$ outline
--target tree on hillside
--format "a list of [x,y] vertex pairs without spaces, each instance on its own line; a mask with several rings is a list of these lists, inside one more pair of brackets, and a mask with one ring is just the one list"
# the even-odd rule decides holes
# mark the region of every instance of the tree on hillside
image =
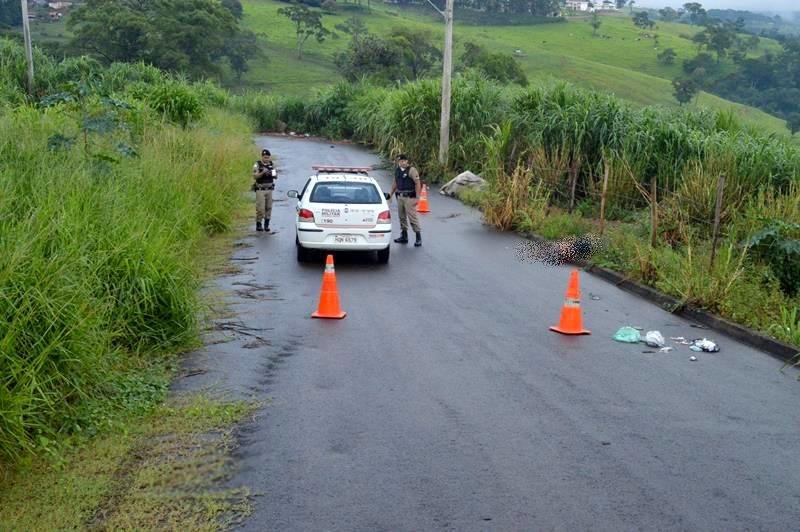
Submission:
[[353,16],[342,23],[336,25],[335,28],[340,31],[355,37],[359,37],[367,33],[367,27],[361,18]]
[[659,14],[663,20],[669,22],[677,20],[680,16],[678,12],[674,9],[670,7],[666,7],[659,10]]
[[623,9],[627,4],[628,3],[627,0],[616,0],[616,5],[617,9]]
[[665,65],[670,65],[674,64],[677,54],[673,48],[668,48],[656,56],[659,62]]
[[[220,73],[219,62],[221,58],[228,58],[235,70],[241,69],[248,58],[242,56],[241,46],[234,45],[234,40],[241,45],[242,39],[247,40],[247,34],[242,32],[231,12],[216,0],[165,0],[153,1],[88,0],[73,11],[66,23],[74,35],[70,45],[76,50],[110,62],[116,61],[129,62],[143,61],[163,69],[185,73],[197,77]],[[255,47],[255,38],[250,38],[250,46]],[[247,55],[252,55],[253,47]]]
[[590,24],[593,29],[593,36],[597,36],[597,33],[602,24],[602,23],[597,13],[595,11],[589,21]]
[[7,26],[13,27],[21,24],[22,20],[21,5],[19,0],[0,0],[0,28]]
[[679,103],[683,105],[688,103],[699,94],[700,86],[698,82],[691,78],[677,78],[672,82],[673,86],[673,95]]
[[302,4],[292,4],[292,6],[278,9],[277,13],[290,19],[294,26],[296,34],[296,45],[298,53],[298,58],[302,60],[302,56],[303,48],[309,38],[313,37],[319,42],[323,42],[330,33],[322,24],[322,15],[319,11],[315,11]]
[[800,129],[800,113],[795,112],[790,114],[786,117],[787,125],[790,130],[792,135],[796,134]]
[[440,59],[441,53],[432,43],[430,32],[403,27],[393,29],[385,38],[366,32],[361,32],[360,27],[352,35],[348,49],[336,56],[335,62],[346,79],[353,81],[366,77],[380,82],[389,83],[414,80],[424,77]]
[[528,79],[518,62],[510,55],[490,52],[481,46],[468,41],[464,46],[465,50],[460,59],[458,70],[473,69],[479,71],[488,78],[503,83],[515,83],[522,86],[528,86]]
[[707,19],[707,13],[706,11],[699,2],[690,2],[683,5],[684,11],[689,15],[689,19],[691,24],[700,25],[704,24]]
[[655,26],[655,22],[650,19],[647,12],[636,12],[632,18],[634,25],[638,27],[643,29],[647,29],[651,28]]
[[399,67],[398,54],[392,43],[371,33],[361,33],[353,35],[347,49],[335,56],[335,63],[346,80],[354,82],[364,78],[368,78],[378,82],[389,83],[403,79],[404,74]]
[[426,75],[432,67],[441,57],[441,52],[432,43],[432,36],[430,31],[413,29],[406,26],[393,28],[387,37],[398,52],[402,66],[411,72],[411,79],[419,79]]
[[721,23],[717,22],[707,24],[706,29],[700,35],[704,35],[704,38],[698,38],[698,42],[704,42],[704,45],[708,50],[713,51],[717,54],[717,63],[722,57],[726,56],[728,51],[738,43],[738,37],[735,24],[727,22]]
[[240,0],[222,0],[221,2],[224,7],[233,15],[236,20],[241,20],[243,13],[243,8]]

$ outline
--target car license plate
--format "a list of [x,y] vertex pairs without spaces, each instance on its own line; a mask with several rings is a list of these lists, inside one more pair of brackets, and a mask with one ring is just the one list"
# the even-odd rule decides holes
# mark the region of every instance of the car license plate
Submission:
[[334,238],[334,242],[337,243],[356,243],[357,241],[356,237],[353,235],[335,235]]

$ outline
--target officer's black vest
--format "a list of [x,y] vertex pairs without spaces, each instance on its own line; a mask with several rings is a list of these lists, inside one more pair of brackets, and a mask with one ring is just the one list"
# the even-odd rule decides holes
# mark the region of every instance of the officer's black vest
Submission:
[[259,184],[273,184],[274,180],[272,175],[272,171],[274,166],[271,160],[268,164],[264,164],[261,160],[256,161],[259,173],[261,172],[265,167],[268,171],[266,175],[259,176],[255,181]]
[[397,167],[395,174],[395,178],[398,191],[405,192],[416,192],[416,185],[415,181],[411,178],[409,174],[411,168],[410,166],[404,169]]

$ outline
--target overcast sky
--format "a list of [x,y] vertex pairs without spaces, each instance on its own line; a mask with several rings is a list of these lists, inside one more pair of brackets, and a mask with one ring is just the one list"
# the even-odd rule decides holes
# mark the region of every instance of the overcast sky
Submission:
[[[756,11],[800,11],[800,2],[797,0],[764,0],[760,1],[756,0],[692,0],[699,1],[705,8],[736,9],[746,9]],[[637,5],[649,7],[663,7],[668,5],[677,8],[690,0],[637,0]]]

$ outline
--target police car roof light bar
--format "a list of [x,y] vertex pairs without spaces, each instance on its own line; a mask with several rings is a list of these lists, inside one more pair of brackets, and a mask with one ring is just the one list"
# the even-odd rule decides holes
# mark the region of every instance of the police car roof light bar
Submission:
[[372,167],[354,167],[319,165],[313,165],[311,169],[319,173],[331,173],[340,172],[349,173],[368,174]]

